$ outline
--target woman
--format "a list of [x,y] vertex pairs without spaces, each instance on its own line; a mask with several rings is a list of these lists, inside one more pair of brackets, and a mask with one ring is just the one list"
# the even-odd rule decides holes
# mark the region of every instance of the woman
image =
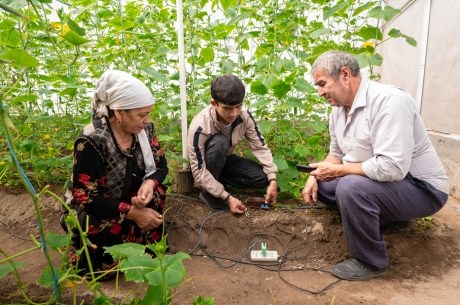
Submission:
[[[158,142],[150,115],[154,103],[152,94],[142,82],[123,71],[109,70],[103,74],[98,82],[92,103],[93,109],[93,120],[84,129],[75,142],[73,171],[71,183],[66,193],[66,202],[71,208],[76,210],[81,227],[87,231],[88,238],[94,246],[89,247],[91,263],[94,271],[106,271],[114,268],[116,264],[109,254],[104,254],[105,247],[128,242],[144,244],[160,240],[162,235],[162,214],[165,198],[165,188],[162,184],[168,173],[167,162]],[[88,263],[83,253],[78,255],[73,251],[69,258],[71,263],[77,263],[77,268],[88,272]],[[80,237],[73,232],[73,246],[76,250],[82,248]]]

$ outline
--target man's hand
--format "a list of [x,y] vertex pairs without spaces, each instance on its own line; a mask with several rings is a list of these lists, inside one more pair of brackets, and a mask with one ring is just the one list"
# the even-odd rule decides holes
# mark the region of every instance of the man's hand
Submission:
[[341,177],[352,174],[356,175],[367,176],[364,172],[362,167],[362,163],[345,163],[347,164],[325,161],[321,161],[323,162],[309,164],[317,169],[311,172],[309,176],[314,176],[317,180],[322,181],[330,181],[336,178]]
[[322,162],[309,164],[311,165],[309,166],[316,167],[316,169],[310,173],[310,176],[314,176],[317,180],[324,181],[330,181],[336,178],[341,176],[340,171],[343,165],[341,164],[335,164],[330,162],[326,162],[324,161]]
[[314,205],[317,201],[318,185],[316,180],[314,176],[310,176],[308,179],[302,192],[303,199],[306,204]]
[[230,212],[234,214],[242,214],[246,212],[247,210],[247,209],[243,203],[238,199],[230,195],[230,196],[227,201],[227,204],[228,202]]

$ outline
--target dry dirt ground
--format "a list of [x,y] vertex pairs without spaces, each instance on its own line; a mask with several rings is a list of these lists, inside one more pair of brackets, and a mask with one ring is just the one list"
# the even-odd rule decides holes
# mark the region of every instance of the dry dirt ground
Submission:
[[[187,277],[182,286],[175,289],[172,304],[192,304],[196,296],[213,297],[216,304],[251,304],[255,305],[284,304],[367,304],[380,305],[411,304],[452,305],[460,303],[460,202],[451,199],[445,207],[430,220],[414,221],[407,227],[386,229],[383,234],[388,243],[391,260],[390,271],[382,277],[362,282],[351,282],[338,280],[327,271],[331,265],[347,257],[347,251],[338,215],[324,208],[303,208],[295,202],[282,201],[283,205],[270,210],[250,209],[249,216],[236,217],[227,212],[214,213],[209,211],[206,206],[196,199],[197,195],[193,193],[186,196],[171,194],[167,201],[168,211],[165,217],[171,251],[182,251],[190,254],[192,259],[184,261]],[[37,236],[37,226],[36,215],[30,195],[17,191],[5,190],[0,187],[0,260],[34,246],[29,235]],[[21,279],[26,286],[27,296],[34,302],[47,302],[53,292],[37,285],[36,281],[46,266],[45,258],[41,252],[35,251],[14,259],[28,264],[20,270]],[[40,199],[40,208],[47,232],[63,233],[58,221],[59,213],[59,204],[52,196]],[[18,280],[11,274],[0,280],[0,304],[26,303],[24,296],[18,294]],[[260,249],[261,240],[265,240],[269,250],[276,250],[283,260],[273,263],[256,263],[249,261],[249,249]],[[102,283],[103,290],[109,295],[121,299],[137,288],[136,284],[122,280],[118,283],[114,280]],[[91,304],[91,295],[86,289],[80,289],[76,304]],[[63,292],[63,304],[74,304],[68,292]]]

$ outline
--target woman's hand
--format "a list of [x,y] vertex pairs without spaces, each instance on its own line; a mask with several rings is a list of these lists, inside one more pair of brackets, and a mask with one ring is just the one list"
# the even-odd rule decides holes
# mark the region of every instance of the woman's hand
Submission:
[[132,197],[131,200],[131,204],[139,208],[145,207],[153,198],[153,193],[156,186],[156,181],[151,179],[145,179],[137,192],[137,196]]
[[137,225],[142,231],[146,231],[154,229],[158,227],[162,224],[163,220],[163,216],[156,211],[150,208],[140,208],[132,205],[126,217],[130,220],[134,221]]

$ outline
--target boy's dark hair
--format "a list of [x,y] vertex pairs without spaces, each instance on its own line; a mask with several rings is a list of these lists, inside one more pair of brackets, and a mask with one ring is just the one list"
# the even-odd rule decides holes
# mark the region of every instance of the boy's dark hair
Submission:
[[244,85],[241,80],[237,77],[233,75],[223,75],[217,77],[212,81],[211,86],[211,96],[216,103],[222,103],[226,105],[234,106],[242,103],[245,95],[245,89]]

